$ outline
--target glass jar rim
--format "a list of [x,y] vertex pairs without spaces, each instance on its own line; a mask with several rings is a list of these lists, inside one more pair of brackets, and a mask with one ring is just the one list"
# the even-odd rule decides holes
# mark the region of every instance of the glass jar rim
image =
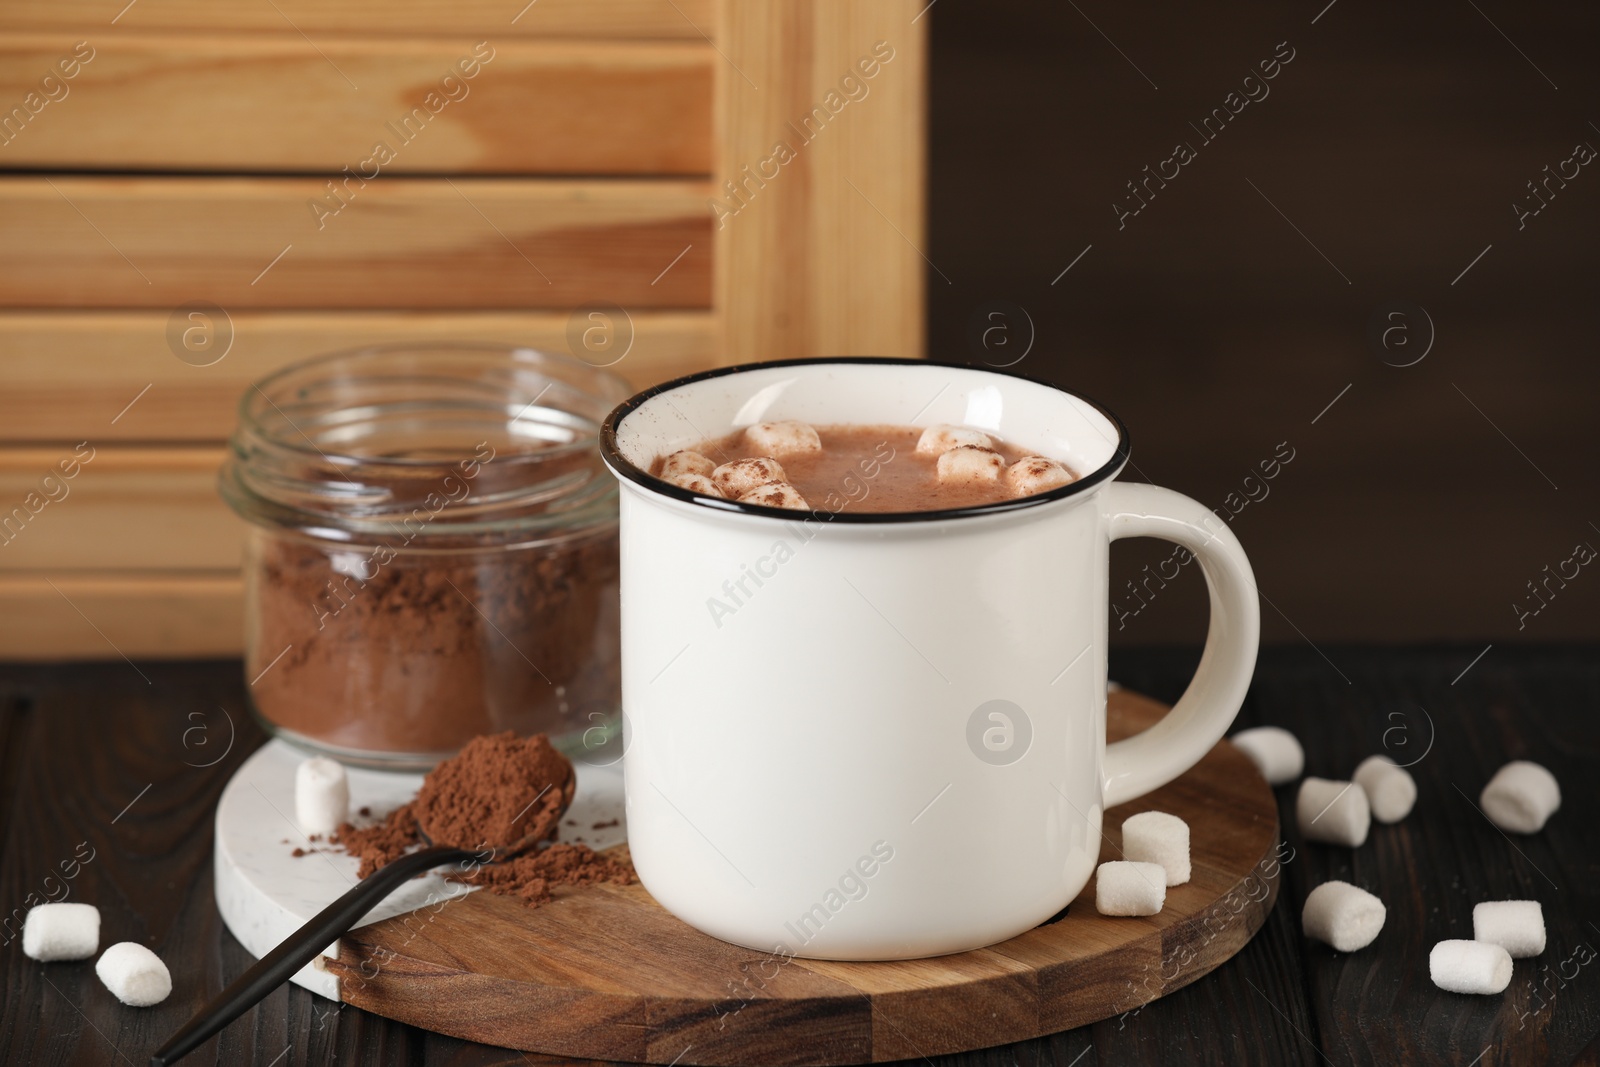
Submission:
[[506,543],[615,522],[617,487],[598,457],[599,427],[609,409],[633,391],[619,375],[576,359],[524,346],[479,342],[406,343],[365,346],[325,354],[290,364],[251,384],[239,400],[238,423],[218,482],[224,499],[243,517],[260,525],[314,528],[326,539],[362,541],[391,536],[401,522],[414,524],[406,539],[440,548]]

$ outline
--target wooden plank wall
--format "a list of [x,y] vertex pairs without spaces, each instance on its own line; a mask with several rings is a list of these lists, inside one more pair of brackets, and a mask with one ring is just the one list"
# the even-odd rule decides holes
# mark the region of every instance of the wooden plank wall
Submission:
[[741,312],[725,319],[725,349],[746,360],[818,355],[923,355],[924,255],[926,43],[927,3],[833,1],[820,3],[727,3],[719,44],[727,60],[718,65],[719,133],[716,282],[718,306],[739,306]]
[[[59,104],[7,149],[10,165],[157,171],[339,172],[367,160],[374,141],[387,139],[395,156],[381,165],[386,173],[705,174],[710,166],[711,53],[702,42],[484,42],[402,39],[342,39],[320,46],[298,36],[264,35],[220,39],[165,33],[100,40]],[[0,100],[19,100],[74,42],[58,34],[20,33],[0,40]],[[272,87],[272,97],[240,115],[237,88],[242,82]],[[560,107],[533,104],[555,99]]]
[[[0,0],[0,658],[227,655],[240,649],[239,523],[215,496],[215,474],[242,390],[267,373],[309,355],[376,342],[469,339],[566,351],[573,309],[600,300],[622,307],[634,343],[618,371],[639,386],[720,362],[798,354],[921,354],[925,22],[910,3],[774,5],[745,0],[538,0],[519,11],[487,0],[282,0],[272,5],[216,5],[195,0]],[[827,129],[731,217],[726,190],[819,107]],[[840,82],[885,39],[895,53],[867,82],[871,93],[835,113]]]
[[[325,206],[325,181],[314,178],[10,176],[0,179],[0,215],[14,219],[0,252],[0,307],[173,307],[197,299],[229,308],[433,308],[570,307],[597,297],[627,307],[707,307],[711,300],[706,183],[672,179],[588,181],[496,178],[393,178],[350,190],[337,209],[315,219],[307,204]],[[687,248],[683,259],[663,275],[662,270]]]

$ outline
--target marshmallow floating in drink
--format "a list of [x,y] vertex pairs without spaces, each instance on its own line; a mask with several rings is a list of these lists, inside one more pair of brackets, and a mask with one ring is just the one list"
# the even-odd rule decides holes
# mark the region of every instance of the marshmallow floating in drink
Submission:
[[1368,946],[1383,928],[1387,909],[1378,897],[1345,881],[1333,880],[1319,885],[1308,894],[1302,913],[1302,928],[1305,936],[1324,942],[1341,952],[1352,952]]
[[1004,480],[1008,488],[1017,496],[1026,496],[1044,492],[1070,483],[1076,480],[1072,472],[1056,461],[1043,456],[1026,456],[1005,469]]
[[330,834],[348,819],[349,797],[348,780],[343,766],[334,760],[323,757],[311,757],[297,766],[295,786],[296,817],[302,832],[309,836]]
[[705,496],[718,497],[722,495],[710,478],[702,474],[684,472],[674,475],[666,479],[669,483],[679,487]]
[[1190,847],[1190,830],[1186,822],[1177,816],[1157,811],[1147,811],[1129,817],[1122,823],[1123,853],[1125,860],[1159,864],[1165,873],[1165,886],[1181,885],[1189,881],[1191,874]]
[[1547,769],[1536,763],[1520,760],[1502,766],[1482,791],[1479,804],[1490,820],[1502,830],[1524,834],[1538,833],[1553,813],[1559,809],[1561,801],[1559,785],[1554,777]]
[[745,492],[737,498],[739,502],[777,508],[804,509],[810,508],[808,503],[795,487],[786,482],[779,481],[758,486]]
[[926,428],[920,436],[916,448],[917,453],[932,455],[941,455],[957,447],[970,446],[988,449],[992,447],[993,441],[988,435],[980,431],[966,427],[947,424],[940,424]]
[[1293,734],[1279,727],[1267,726],[1243,730],[1228,739],[1254,762],[1268,783],[1275,786],[1289,782],[1300,776],[1304,766],[1303,749]]
[[1446,991],[1473,994],[1495,994],[1503,992],[1510,983],[1513,967],[1511,955],[1501,946],[1473,940],[1445,940],[1436,944],[1430,952],[1430,975],[1435,985]]
[[1545,951],[1546,935],[1541,903],[1531,900],[1484,901],[1474,906],[1473,917],[1474,940],[1500,946],[1514,958],[1534,957]]
[[37,905],[29,910],[24,921],[22,944],[24,954],[37,961],[60,961],[85,959],[94,955],[98,948],[100,916],[97,908],[89,904],[58,902]]
[[722,495],[736,500],[743,494],[762,485],[774,482],[787,482],[787,476],[778,461],[769,457],[755,457],[736,460],[717,466],[711,474],[711,480]]
[[172,987],[170,972],[161,959],[144,946],[133,942],[122,942],[109,947],[96,963],[95,972],[104,985],[124,1004],[136,1007],[148,1007],[159,1003],[170,994]]
[[1110,916],[1145,916],[1158,914],[1164,905],[1166,886],[1166,871],[1157,863],[1125,861],[1110,861],[1099,865],[1096,876],[1096,909],[1100,914]]
[[1308,840],[1354,847],[1358,847],[1365,842],[1370,826],[1370,807],[1364,789],[1352,782],[1329,780],[1308,776],[1301,784],[1296,805],[1297,820],[1301,834]]
[[940,454],[937,463],[937,477],[940,484],[977,484],[997,482],[1005,468],[1004,460],[999,453],[986,447],[961,445]]
[[715,464],[702,454],[691,450],[681,450],[664,457],[659,476],[664,480],[678,484],[673,479],[686,475],[697,475],[709,477],[715,468]]
[[1391,824],[1399,821],[1409,814],[1415,803],[1417,792],[1415,781],[1405,769],[1399,767],[1386,755],[1374,755],[1363,761],[1356,770],[1352,778],[1366,793],[1373,817],[1381,822]]
[[753,424],[744,431],[744,441],[751,450],[760,454],[775,456],[793,453],[816,452],[822,449],[820,437],[813,427],[803,422],[791,420]]

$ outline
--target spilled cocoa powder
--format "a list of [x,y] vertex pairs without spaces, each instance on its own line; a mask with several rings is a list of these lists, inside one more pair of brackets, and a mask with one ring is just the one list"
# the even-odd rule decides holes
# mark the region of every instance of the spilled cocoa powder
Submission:
[[596,853],[586,845],[559,843],[545,849],[521,855],[503,864],[487,865],[468,872],[453,872],[445,876],[451,880],[481,886],[491,892],[516,896],[526,904],[535,907],[550,900],[555,886],[585,886],[603,883],[630,885],[634,879],[632,867]]
[[[381,823],[363,827],[343,823],[332,841],[360,860],[358,876],[364,878],[427,842],[468,849],[503,849],[525,840],[552,842],[576,787],[573,765],[542,735],[521,739],[509,733],[474,738],[454,757],[441,763],[426,776],[416,799],[392,811]],[[560,843],[529,851],[500,863],[476,864],[443,874],[449,880],[480,886],[493,893],[515,896],[532,907],[550,900],[555,886],[583,886],[601,883],[630,884],[634,879],[631,866],[598,854],[585,845]]]
[[414,811],[414,801],[393,810],[383,821],[366,827],[359,827],[347,822],[338,827],[332,842],[359,859],[358,877],[364,879],[423,843]]

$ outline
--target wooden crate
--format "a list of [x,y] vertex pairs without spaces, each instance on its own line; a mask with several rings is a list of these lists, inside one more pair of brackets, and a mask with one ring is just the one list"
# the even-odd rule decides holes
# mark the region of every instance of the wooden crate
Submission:
[[[569,317],[579,305],[603,300],[628,309],[636,341],[618,370],[638,387],[699,368],[755,359],[834,354],[922,354],[927,5],[896,0],[539,0],[522,8],[479,0],[286,0],[259,6],[173,0],[0,0],[0,658],[224,655],[240,649],[240,525],[215,495],[215,475],[240,391],[271,370],[320,352],[387,340],[498,340],[565,352]],[[191,325],[227,354],[207,366],[171,339]]]

